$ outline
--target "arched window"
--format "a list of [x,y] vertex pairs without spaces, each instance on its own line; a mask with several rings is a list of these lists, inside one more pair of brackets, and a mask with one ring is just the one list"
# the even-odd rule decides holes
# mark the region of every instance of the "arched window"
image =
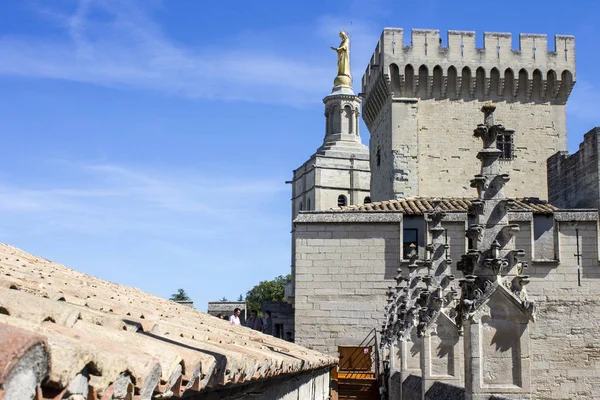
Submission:
[[299,207],[299,211],[302,211],[303,209],[303,204],[304,203],[300,202]]
[[350,105],[345,105],[343,109],[342,124],[341,133],[346,133],[350,134],[353,133],[352,130],[352,120],[353,114]]
[[479,99],[483,99],[484,98],[485,88],[485,71],[482,67],[478,67],[476,71],[476,92],[475,96]]
[[425,65],[421,65],[419,69],[418,92],[419,97],[424,98],[428,97],[428,84],[429,86],[428,77],[428,69]]
[[471,71],[469,67],[465,67],[462,69],[461,90],[460,94],[462,98],[470,98],[471,75]]
[[325,111],[325,122],[326,126],[325,129],[326,135],[329,135],[331,133],[330,130],[331,123],[330,122],[330,109],[328,106]]
[[561,80],[560,87],[558,95],[561,99],[566,99],[570,93],[570,91],[573,85],[573,78],[572,73],[568,70],[564,70],[561,75]]
[[395,96],[401,96],[401,92],[400,75],[399,69],[397,65],[392,63],[389,67],[389,72],[391,81],[392,91],[393,91]]
[[503,92],[504,97],[508,99],[512,99],[513,98],[514,86],[514,75],[513,70],[509,68],[505,70],[504,77],[505,80],[504,85],[504,94]]
[[521,69],[519,72],[518,85],[518,96],[521,101],[523,101],[527,100],[527,95],[528,77],[528,73],[525,69]]
[[344,195],[339,195],[338,198],[338,207],[343,207],[347,205],[347,197]]
[[541,94],[542,86],[542,74],[540,70],[536,69],[533,73],[533,78],[532,93],[531,97],[533,101],[539,101],[541,98],[542,92]]
[[405,68],[405,86],[404,91],[406,92],[403,94],[407,97],[413,97],[414,95],[414,69],[409,63]]
[[546,94],[545,98],[547,102],[553,99],[556,95],[557,89],[557,79],[556,74],[554,70],[549,70],[547,74],[547,81]]
[[435,99],[441,97],[443,73],[442,69],[439,65],[434,68],[433,73],[433,82],[432,95]]
[[340,133],[341,123],[341,114],[340,109],[338,105],[334,105],[331,109],[330,119],[331,121],[331,126],[330,133],[334,134],[339,133]]
[[364,204],[368,204],[371,203],[371,199],[370,196],[366,196],[364,199]]
[[500,76],[499,70],[497,68],[493,68],[491,71],[490,78],[490,87],[489,96],[493,98],[498,96],[499,92],[499,88]]
[[447,97],[452,99],[456,97],[457,93],[457,88],[456,90],[457,82],[457,71],[455,67],[451,65],[448,69],[447,76]]
[[311,210],[311,200],[310,197],[307,201],[307,210]]

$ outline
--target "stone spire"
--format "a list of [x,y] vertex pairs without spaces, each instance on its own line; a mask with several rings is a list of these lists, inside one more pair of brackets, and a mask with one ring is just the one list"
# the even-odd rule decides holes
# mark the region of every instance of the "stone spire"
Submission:
[[331,47],[338,53],[338,73],[334,81],[334,86],[331,93],[323,99],[325,106],[326,127],[323,144],[317,152],[322,154],[329,150],[350,153],[358,152],[368,155],[368,147],[362,144],[359,133],[360,119],[360,110],[361,98],[354,94],[351,80],[349,55],[350,47],[350,41],[347,32],[342,30],[339,35],[342,40],[339,47]]
[[[458,291],[452,284],[455,278],[451,270],[452,261],[448,255],[449,247],[442,222],[447,217],[447,213],[439,208],[440,201],[434,200],[434,211],[425,215],[431,242],[426,247],[427,255],[426,259],[418,259],[416,248],[413,248],[407,261],[402,261],[401,265],[406,266],[407,274],[403,273],[402,267],[397,270],[395,293],[390,286],[387,294],[386,319],[382,327],[382,345],[384,354],[389,354],[393,346],[398,346],[401,354],[405,356],[409,353],[408,341],[418,342],[420,347],[422,379],[421,393],[425,393],[440,377],[433,377],[430,357],[425,355],[430,353],[431,343],[430,331],[432,326],[439,326],[438,335],[442,330],[457,331],[454,319]],[[401,383],[412,372],[407,370],[407,364],[400,367]],[[448,382],[458,384],[456,380],[447,377]]]
[[352,88],[349,61],[349,38],[343,30],[340,34],[342,42],[338,48],[331,47],[338,53],[338,73],[331,93],[323,99],[325,106],[325,134],[321,145],[311,157],[299,168],[295,170],[292,185],[292,220],[302,211],[319,211],[354,204],[370,203],[370,181],[369,148],[362,143],[359,132],[361,98],[355,94]]
[[[434,375],[432,335],[451,342],[457,342],[464,333],[465,373],[465,400],[482,400],[499,393],[515,398],[523,399],[530,398],[530,388],[528,324],[533,318],[534,305],[528,298],[525,288],[529,276],[521,274],[528,265],[518,260],[525,255],[524,251],[514,249],[512,238],[519,229],[518,225],[509,223],[508,213],[514,201],[504,197],[504,186],[509,180],[509,175],[501,172],[498,159],[503,152],[496,147],[496,138],[507,133],[502,125],[495,125],[493,120],[494,104],[483,105],[484,123],[477,126],[473,136],[481,138],[484,144],[477,156],[481,163],[481,169],[471,182],[478,194],[469,211],[471,224],[465,235],[471,239],[471,247],[456,265],[465,276],[459,280],[460,293],[453,284],[455,278],[447,252],[448,248],[443,223],[462,217],[441,210],[437,200],[434,211],[425,215],[431,242],[426,246],[427,256],[420,260],[414,248],[406,261],[402,261],[396,277],[395,291],[390,287],[387,293],[386,313],[381,333],[381,346],[384,357],[395,358],[394,346],[398,347],[403,365],[399,367],[401,383],[411,373],[405,361],[410,357],[408,342],[419,344],[422,399],[435,381],[442,380],[455,385],[463,384],[460,375]],[[486,362],[498,358],[506,364],[506,357],[513,365],[505,371],[486,371]],[[452,363],[460,362],[454,353]]]
[[[534,304],[528,299],[525,287],[530,277],[522,274],[527,264],[518,260],[526,254],[523,250],[514,249],[512,238],[519,229],[519,225],[509,223],[508,212],[515,201],[505,198],[503,188],[510,178],[508,174],[502,173],[498,162],[501,152],[496,145],[497,136],[505,133],[505,127],[494,124],[493,116],[495,105],[488,103],[482,107],[485,122],[476,128],[473,135],[482,139],[483,145],[477,156],[481,162],[481,171],[471,182],[471,186],[477,189],[478,198],[472,202],[471,212],[474,217],[467,234],[473,244],[456,266],[465,276],[459,281],[461,296],[456,312],[456,324],[465,337],[465,400],[484,400],[495,394],[501,394],[511,398],[527,399],[531,398],[530,377],[529,321],[533,320]],[[505,371],[491,371],[491,361],[500,358],[510,362]],[[502,337],[502,346],[498,346],[498,337]]]
[[326,123],[325,134],[322,145],[316,152],[323,154],[326,152],[362,153],[368,157],[369,152],[368,147],[362,144],[359,132],[360,120],[360,107],[361,99],[352,92],[351,85],[347,88],[343,88],[336,92],[335,87],[333,92],[324,98]]
[[532,303],[526,301],[524,285],[528,283],[528,276],[520,274],[527,265],[518,260],[525,255],[523,250],[510,249],[510,242],[515,233],[519,231],[519,225],[509,223],[508,212],[514,203],[512,199],[505,199],[504,186],[510,179],[509,175],[500,171],[500,165],[497,161],[503,152],[496,147],[496,138],[505,132],[503,125],[495,125],[493,120],[494,104],[488,103],[482,107],[485,122],[476,128],[473,135],[482,139],[483,145],[477,156],[481,162],[481,172],[471,180],[471,187],[477,188],[478,198],[472,202],[471,211],[474,217],[471,225],[466,234],[472,240],[472,246],[457,265],[464,275],[460,282],[462,290],[462,301],[459,308],[458,320],[459,324],[470,316],[475,309],[479,298],[496,286],[503,285],[511,289],[525,302],[524,306],[531,307]]
[[[331,48],[338,51],[338,75],[334,82],[334,86],[331,93],[324,98],[326,123],[325,135],[322,146],[316,151],[322,154],[328,151],[351,153],[358,152],[368,157],[369,151],[368,147],[362,144],[359,132],[360,120],[360,112],[361,98],[355,94],[352,87],[349,69],[349,61],[347,58],[348,42],[347,35],[343,31],[339,34],[344,38],[339,48]],[[345,48],[344,52],[341,51]]]

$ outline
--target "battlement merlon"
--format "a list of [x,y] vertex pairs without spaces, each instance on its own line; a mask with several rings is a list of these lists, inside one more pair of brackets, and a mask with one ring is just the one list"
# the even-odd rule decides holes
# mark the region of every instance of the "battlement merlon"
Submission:
[[527,71],[530,78],[537,69],[544,77],[552,70],[560,81],[563,72],[568,70],[575,82],[575,38],[570,35],[554,35],[554,50],[549,50],[547,34],[519,34],[519,49],[512,48],[512,35],[508,33],[484,32],[484,48],[476,48],[476,33],[472,31],[447,31],[447,46],[441,46],[440,30],[412,29],[411,34],[411,46],[403,46],[404,32],[402,28],[385,28],[368,65],[362,80],[363,86],[362,91],[366,93],[379,73],[388,74],[389,66],[394,63],[403,71],[405,66],[410,64],[416,72],[422,64],[430,71],[439,64],[445,76],[449,67],[454,66],[458,71],[467,66],[474,73],[477,68],[483,68],[488,76],[492,68],[497,68],[503,74],[506,69],[510,69],[517,75],[522,68]]

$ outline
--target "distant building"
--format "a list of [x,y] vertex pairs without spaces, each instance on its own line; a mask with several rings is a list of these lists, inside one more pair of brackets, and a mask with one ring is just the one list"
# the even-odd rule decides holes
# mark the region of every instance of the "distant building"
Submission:
[[236,307],[241,309],[240,321],[243,326],[247,318],[247,310],[245,301],[217,301],[215,302],[208,302],[208,308],[207,313],[214,316],[221,314],[228,318],[233,314]]
[[285,339],[286,332],[294,332],[294,311],[291,305],[286,302],[265,302],[262,306],[263,318],[265,310],[271,311],[271,317],[273,321],[273,336],[283,339]]
[[370,191],[369,148],[363,144],[359,133],[360,97],[354,94],[351,87],[346,87],[345,90],[334,91],[323,99],[325,106],[325,133],[322,144],[310,158],[293,173],[292,186],[292,219],[301,211],[324,210],[334,207],[366,203],[370,201]]
[[182,300],[180,301],[178,300],[174,301],[179,304],[187,307],[194,308],[194,304],[193,301],[189,300]]
[[583,142],[579,146],[579,150],[572,154],[565,152],[558,152],[547,160],[547,167],[549,195],[548,200],[557,206],[567,208],[600,208],[600,160],[599,156],[600,146],[600,127],[596,127],[585,134]]

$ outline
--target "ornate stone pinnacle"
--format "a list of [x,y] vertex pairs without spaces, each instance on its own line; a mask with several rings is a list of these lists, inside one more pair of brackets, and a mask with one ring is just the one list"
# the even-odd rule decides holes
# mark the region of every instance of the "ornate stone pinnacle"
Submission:
[[482,111],[490,110],[490,112],[492,112],[494,111],[496,107],[494,103],[490,101],[488,102],[482,106]]
[[489,102],[482,106],[481,110],[484,114],[484,122],[486,126],[491,127],[493,124],[493,114],[496,108],[496,106],[491,102]]

